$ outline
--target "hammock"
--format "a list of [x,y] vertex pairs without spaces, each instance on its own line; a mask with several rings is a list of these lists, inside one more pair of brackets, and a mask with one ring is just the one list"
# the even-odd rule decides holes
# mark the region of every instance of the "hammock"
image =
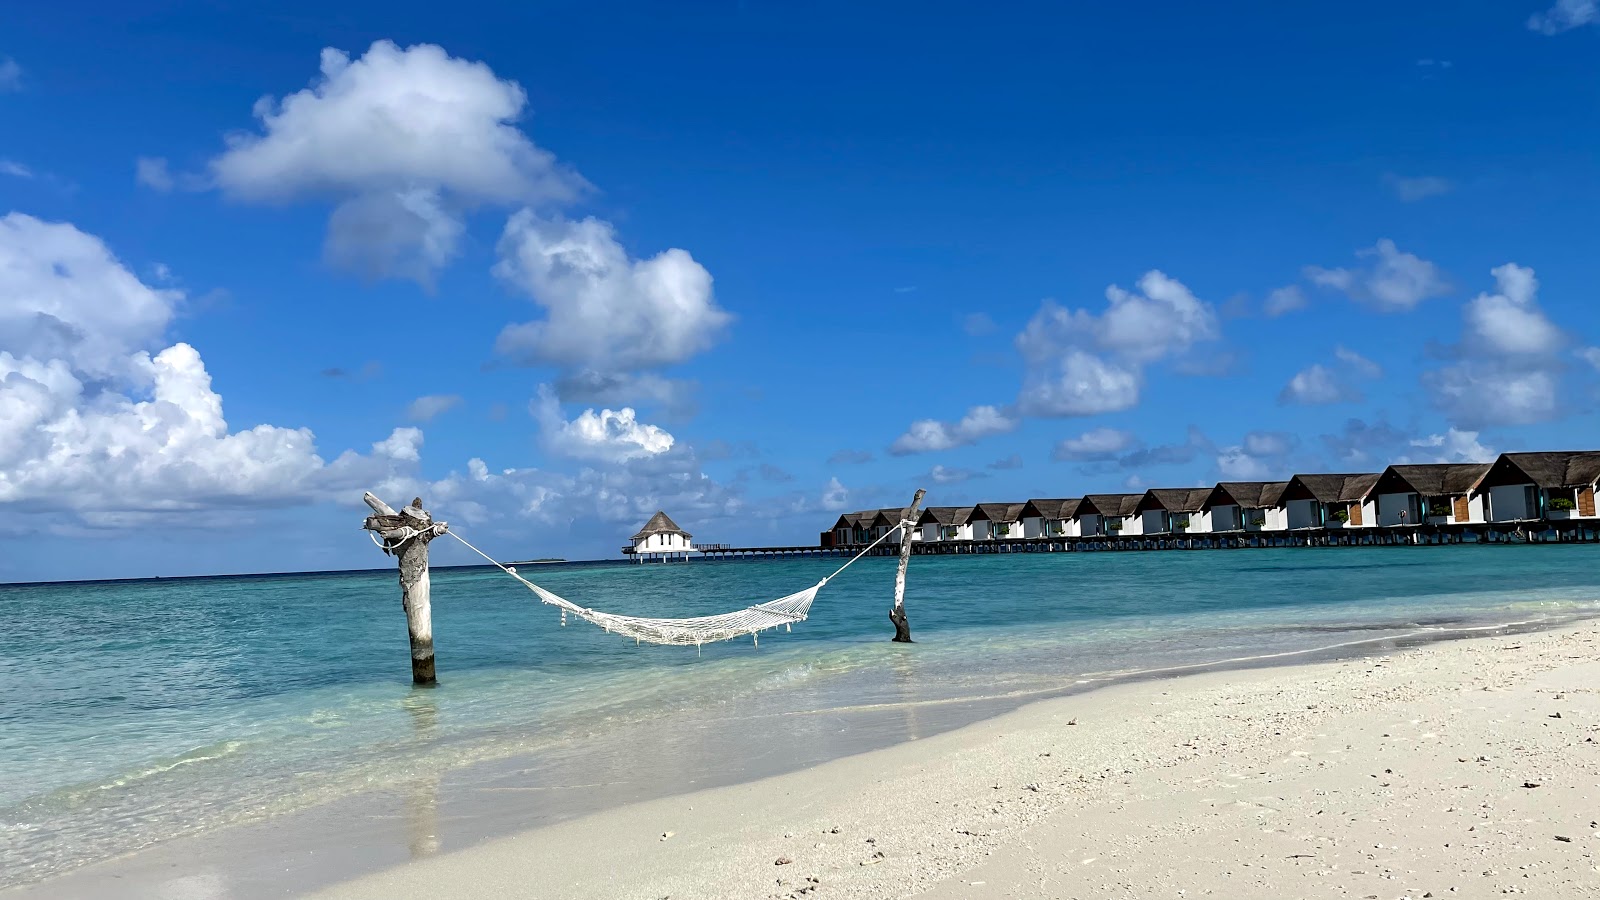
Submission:
[[[602,612],[580,606],[524,578],[512,567],[503,565],[456,534],[434,524],[435,533],[448,534],[525,586],[542,602],[560,609],[564,626],[568,613],[603,628],[608,632],[634,638],[636,642],[670,645],[700,645],[750,635],[757,644],[759,632],[783,626],[787,632],[792,624],[807,620],[813,600],[823,586],[907,524],[903,522],[871,543],[834,572],[809,588],[774,600],[750,606],[734,612],[690,618],[657,618],[629,616]],[[395,541],[395,545],[409,539],[408,534]]]

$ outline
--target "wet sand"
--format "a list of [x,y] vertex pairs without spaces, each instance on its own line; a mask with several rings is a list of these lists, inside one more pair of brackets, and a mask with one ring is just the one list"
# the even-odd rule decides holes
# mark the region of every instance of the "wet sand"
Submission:
[[1587,624],[1558,630],[1435,644],[1376,657],[1260,670],[1196,674],[1049,700],[959,730],[756,782],[640,803],[370,874],[315,894],[329,900],[411,897],[712,898],[802,897],[1087,898],[1120,896],[1317,897],[1583,897],[1600,883],[1600,630]]

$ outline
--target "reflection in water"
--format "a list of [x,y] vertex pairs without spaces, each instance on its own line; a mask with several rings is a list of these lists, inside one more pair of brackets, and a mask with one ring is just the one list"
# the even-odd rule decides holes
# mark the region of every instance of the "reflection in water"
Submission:
[[[406,831],[409,854],[413,860],[432,855],[440,848],[438,813],[440,778],[437,773],[417,778],[405,787]],[[402,699],[401,704],[411,719],[417,745],[432,745],[437,740],[438,718],[439,714],[435,688],[414,689]]]
[[924,736],[918,718],[920,704],[912,702],[919,698],[917,679],[917,658],[912,648],[902,644],[893,644],[892,648],[895,652],[890,656],[888,666],[894,677],[893,680],[902,703],[904,714],[903,726],[905,738],[909,740],[917,740]]

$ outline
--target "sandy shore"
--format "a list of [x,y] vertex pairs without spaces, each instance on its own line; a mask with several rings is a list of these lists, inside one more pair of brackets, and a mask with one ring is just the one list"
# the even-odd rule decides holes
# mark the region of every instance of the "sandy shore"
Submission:
[[1600,629],[1587,625],[1558,631],[1451,642],[1363,660],[1166,679],[1047,701],[971,727],[764,781],[642,803],[393,868],[327,889],[316,896],[336,900],[496,897],[547,898],[884,898],[1328,897],[1387,898],[1525,896],[1548,898],[1600,895]]

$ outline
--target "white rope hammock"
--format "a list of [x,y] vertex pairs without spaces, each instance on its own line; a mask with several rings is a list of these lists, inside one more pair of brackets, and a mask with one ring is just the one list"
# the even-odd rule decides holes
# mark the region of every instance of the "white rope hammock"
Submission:
[[[437,534],[448,534],[529,589],[541,602],[560,608],[563,626],[569,614],[604,628],[607,632],[634,638],[636,642],[670,645],[700,645],[750,635],[758,645],[759,632],[783,626],[787,632],[792,624],[806,620],[813,601],[822,587],[907,524],[903,522],[872,542],[839,568],[816,584],[801,591],[730,613],[688,618],[658,618],[629,616],[602,612],[580,606],[522,577],[514,568],[502,564],[456,534],[438,525],[428,526]],[[429,529],[407,529],[408,533],[387,538],[396,546]]]

